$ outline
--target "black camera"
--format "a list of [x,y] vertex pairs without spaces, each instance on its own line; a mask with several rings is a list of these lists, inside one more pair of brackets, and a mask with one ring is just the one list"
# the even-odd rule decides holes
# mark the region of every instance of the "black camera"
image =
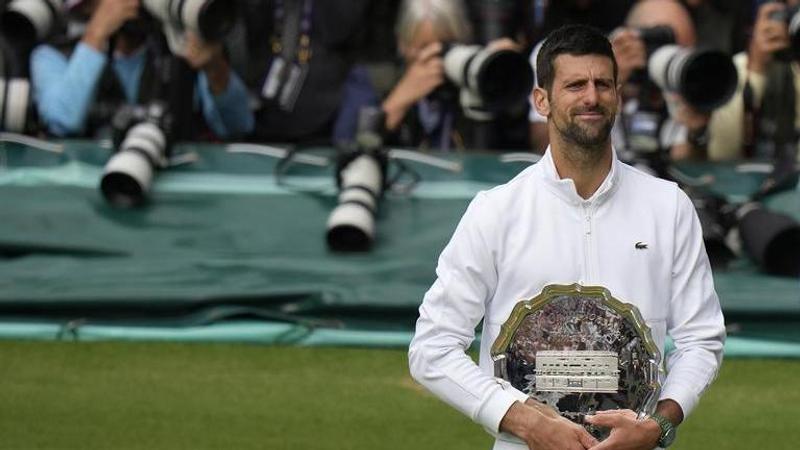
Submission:
[[474,45],[450,45],[443,50],[444,71],[449,80],[460,88],[460,103],[467,117],[478,120],[490,120],[495,113],[504,111],[526,101],[532,90],[534,81],[533,72],[526,56],[517,51],[508,49],[496,49]]
[[171,147],[171,137],[172,119],[165,104],[160,102],[152,102],[144,107],[140,105],[123,107],[112,119],[113,144],[116,151],[106,164],[100,184],[100,188],[107,201],[114,206],[123,207],[133,207],[145,204],[157,170],[167,167],[167,160]]
[[678,93],[690,105],[697,110],[709,112],[727,102],[734,95],[738,81],[738,75],[731,58],[722,51],[700,48],[686,48],[675,45],[675,37],[673,32],[668,26],[656,26],[656,27],[640,29],[639,34],[645,45],[648,57],[647,66],[649,78],[662,89]]

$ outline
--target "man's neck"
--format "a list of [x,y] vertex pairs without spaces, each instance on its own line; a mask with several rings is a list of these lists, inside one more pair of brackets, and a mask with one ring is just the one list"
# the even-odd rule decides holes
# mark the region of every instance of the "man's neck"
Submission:
[[591,197],[601,185],[611,170],[612,156],[611,142],[606,143],[603,148],[596,151],[588,151],[563,140],[555,133],[551,133],[551,152],[556,169],[561,179],[573,179],[577,192],[582,198],[587,199]]

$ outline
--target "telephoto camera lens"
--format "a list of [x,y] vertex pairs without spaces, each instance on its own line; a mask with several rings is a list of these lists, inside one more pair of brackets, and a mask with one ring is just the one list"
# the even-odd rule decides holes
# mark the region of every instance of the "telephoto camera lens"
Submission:
[[795,277],[800,276],[800,223],[793,218],[787,215],[767,210],[757,203],[748,203],[739,208],[737,215],[739,219],[739,234],[744,248],[761,269],[770,274]]
[[338,206],[332,211],[327,223],[327,241],[329,248],[335,251],[365,251],[370,249],[375,239],[375,219],[379,201],[384,191],[387,161],[387,157],[382,148],[382,133],[384,116],[378,107],[361,108],[359,115],[357,138],[358,150],[343,157],[340,161],[337,170],[337,179],[339,186]]
[[188,29],[197,31],[204,40],[211,41],[217,41],[224,37],[233,27],[236,19],[236,2],[229,0],[143,0],[143,4],[148,11],[163,22],[176,25],[181,29]]
[[165,165],[167,139],[163,130],[155,124],[150,122],[140,122],[129,129],[117,153],[111,157],[105,167],[100,186],[104,196],[110,204],[120,207],[135,207],[144,204],[151,188],[156,170]]
[[28,80],[20,78],[16,78],[8,79],[0,78],[0,130],[17,133],[25,133],[33,120],[32,113],[30,93],[30,85]]
[[678,93],[691,106],[701,111],[710,111],[722,105],[732,97],[737,87],[738,77],[736,70],[731,58],[723,52],[714,50],[685,48],[675,45],[665,45],[657,49],[648,59],[648,70],[650,77],[661,89]]
[[462,106],[471,106],[470,101],[465,99],[465,94],[474,98],[476,104],[491,112],[500,112],[526,101],[533,89],[533,71],[526,57],[519,52],[508,49],[491,49],[487,47],[462,45],[456,45],[445,49],[443,60],[445,73],[450,80],[462,89]]
[[48,37],[64,14],[64,0],[11,0],[7,5],[0,18],[0,31],[12,42],[24,45],[31,45]]

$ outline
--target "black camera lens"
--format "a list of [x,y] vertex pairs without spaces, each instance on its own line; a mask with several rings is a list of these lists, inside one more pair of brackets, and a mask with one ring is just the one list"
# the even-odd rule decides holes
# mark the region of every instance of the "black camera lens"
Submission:
[[236,19],[236,3],[228,0],[209,0],[201,8],[198,19],[199,30],[202,37],[207,40],[212,41],[216,41],[221,39],[232,30]]

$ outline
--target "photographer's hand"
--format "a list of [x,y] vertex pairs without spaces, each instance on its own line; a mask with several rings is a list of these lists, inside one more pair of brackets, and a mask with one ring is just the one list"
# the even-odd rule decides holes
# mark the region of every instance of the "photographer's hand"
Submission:
[[210,89],[212,94],[218,95],[224,92],[227,88],[230,77],[230,66],[224,56],[222,44],[218,42],[211,43],[203,40],[200,36],[193,32],[187,30],[183,57],[193,69],[204,71],[208,80]]
[[636,30],[627,28],[621,28],[613,32],[610,39],[618,66],[618,85],[624,85],[635,70],[645,68],[647,63],[647,57],[644,43]]
[[443,61],[441,56],[442,46],[440,42],[434,42],[423,48],[417,54],[401,79],[383,103],[382,107],[386,115],[386,128],[393,131],[401,122],[410,107],[430,93],[444,81],[444,70]]
[[509,38],[506,37],[493,40],[487,43],[486,48],[494,51],[501,50],[510,50],[518,52],[522,52],[522,47],[516,42]]
[[785,4],[774,2],[764,4],[759,8],[753,30],[753,34],[748,51],[748,70],[760,74],[764,73],[768,64],[772,61],[775,52],[787,48],[789,44],[788,27],[784,20],[778,20],[769,16],[786,8]]
[[140,0],[100,0],[90,19],[83,37],[81,41],[99,51],[105,51],[108,39],[127,21],[136,18],[139,12]]

